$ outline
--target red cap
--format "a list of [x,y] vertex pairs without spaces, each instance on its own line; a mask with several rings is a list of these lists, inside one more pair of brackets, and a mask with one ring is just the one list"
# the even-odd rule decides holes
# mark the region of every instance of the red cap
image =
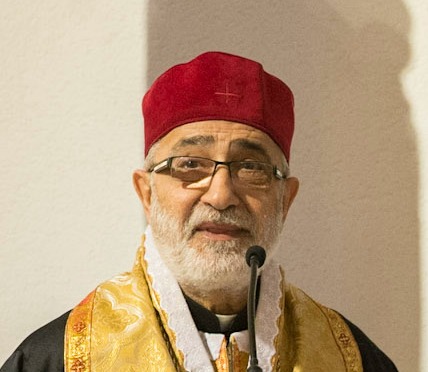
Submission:
[[256,128],[268,134],[280,147],[288,162],[290,157],[290,149],[294,128],[293,94],[287,85],[277,78],[265,72],[260,63],[239,56],[218,52],[207,52],[186,63],[174,66],[161,75],[153,84],[144,97],[142,106],[143,110],[145,133],[145,151],[146,155],[153,144],[173,129],[181,125],[193,122],[209,120],[224,120],[242,123]]

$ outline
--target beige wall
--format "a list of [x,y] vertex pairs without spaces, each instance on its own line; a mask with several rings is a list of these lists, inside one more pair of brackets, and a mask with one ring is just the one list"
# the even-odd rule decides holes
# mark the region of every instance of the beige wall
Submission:
[[143,225],[142,214],[131,186],[131,171],[142,163],[142,140],[140,100],[145,88],[161,70],[205,50],[223,50],[261,60],[267,70],[282,77],[296,94],[296,135],[293,147],[292,172],[301,179],[301,189],[288,221],[281,257],[290,279],[323,303],[332,306],[359,325],[397,364],[400,371],[428,370],[426,343],[426,308],[424,292],[428,259],[422,248],[427,248],[428,204],[422,192],[428,185],[428,152],[423,145],[428,136],[425,122],[427,89],[427,31],[428,10],[424,0],[368,0],[351,3],[337,0],[289,1],[126,1],[46,1],[36,4],[3,0],[0,27],[0,96],[1,162],[2,178],[0,198],[1,231],[0,272],[2,295],[0,314],[0,364],[29,332],[69,309],[102,280],[131,267]]

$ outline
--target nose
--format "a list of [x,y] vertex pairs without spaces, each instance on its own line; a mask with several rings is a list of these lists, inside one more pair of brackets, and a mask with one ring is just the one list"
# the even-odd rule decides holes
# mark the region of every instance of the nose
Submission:
[[208,188],[201,198],[201,202],[209,205],[218,210],[224,210],[232,206],[237,206],[240,200],[238,196],[235,192],[234,186],[227,166],[221,166],[219,165],[211,178],[210,184]]

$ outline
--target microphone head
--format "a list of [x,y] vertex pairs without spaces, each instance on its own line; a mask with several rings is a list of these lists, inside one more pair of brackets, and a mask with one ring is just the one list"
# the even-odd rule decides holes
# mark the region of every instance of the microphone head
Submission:
[[266,254],[265,249],[259,246],[255,245],[256,246],[252,246],[247,250],[246,255],[246,261],[249,266],[251,266],[251,258],[255,255],[258,261],[258,268],[262,267],[264,263],[266,258]]

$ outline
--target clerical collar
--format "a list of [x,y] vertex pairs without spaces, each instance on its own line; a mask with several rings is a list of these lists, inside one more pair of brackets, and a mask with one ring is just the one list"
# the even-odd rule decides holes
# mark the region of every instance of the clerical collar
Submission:
[[[247,323],[247,306],[237,314],[227,329],[222,331],[219,320],[216,315],[216,314],[207,309],[183,293],[184,297],[186,301],[195,324],[198,330],[207,333],[222,333],[228,336],[233,333],[245,330],[248,328]],[[258,302],[260,286],[260,277],[259,277],[256,295],[256,301]]]
[[215,315],[217,318],[218,319],[221,332],[225,332],[229,330],[237,315],[237,314],[228,315],[220,314],[215,314]]

